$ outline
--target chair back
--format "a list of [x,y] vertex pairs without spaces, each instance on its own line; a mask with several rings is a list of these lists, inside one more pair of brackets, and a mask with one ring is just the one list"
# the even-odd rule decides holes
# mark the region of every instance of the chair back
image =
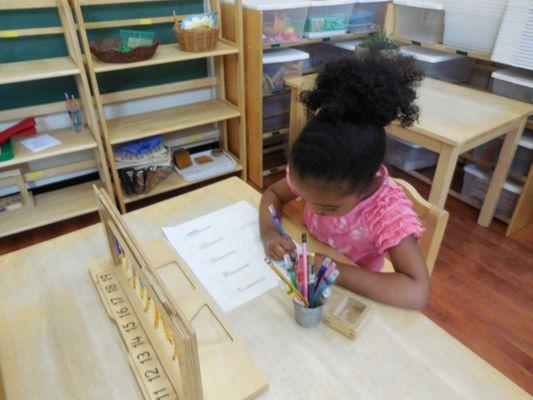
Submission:
[[448,212],[431,203],[424,199],[412,185],[406,181],[401,179],[393,179],[404,191],[413,204],[413,209],[421,221],[425,229],[425,233],[418,239],[418,245],[424,258],[430,275],[431,274],[436,261],[443,238],[449,216]]

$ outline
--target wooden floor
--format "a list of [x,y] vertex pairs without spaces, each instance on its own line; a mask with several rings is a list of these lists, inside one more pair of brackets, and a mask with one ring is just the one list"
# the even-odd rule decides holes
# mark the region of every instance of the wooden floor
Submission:
[[[495,221],[488,230],[476,225],[478,211],[456,199],[450,197],[446,205],[451,214],[441,251],[432,276],[432,290],[430,304],[424,311],[426,315],[520,386],[533,395],[533,227],[526,228],[508,239],[504,235],[506,225]],[[0,254],[8,253],[98,222],[97,214],[92,214],[0,240]],[[393,175],[401,177],[413,183],[419,192],[427,197],[429,186],[396,170]],[[301,216],[302,202],[294,202],[286,209],[294,216]],[[280,175],[267,178],[269,182],[279,179]]]

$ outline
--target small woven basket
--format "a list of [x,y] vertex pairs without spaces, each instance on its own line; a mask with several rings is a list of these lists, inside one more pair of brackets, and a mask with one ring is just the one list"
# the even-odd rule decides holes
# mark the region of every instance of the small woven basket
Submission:
[[159,45],[159,41],[155,39],[151,46],[141,46],[134,48],[129,51],[120,51],[121,41],[119,37],[112,37],[92,42],[90,46],[91,53],[95,55],[100,60],[109,63],[126,63],[142,61],[153,57]]
[[214,50],[216,47],[219,36],[219,28],[200,28],[187,30],[181,29],[181,21],[178,21],[174,13],[175,21],[173,30],[181,50],[191,52],[202,52]]

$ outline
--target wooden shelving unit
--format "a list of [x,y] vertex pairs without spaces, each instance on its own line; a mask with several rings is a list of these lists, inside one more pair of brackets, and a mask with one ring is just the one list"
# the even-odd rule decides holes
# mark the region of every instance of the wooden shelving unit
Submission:
[[[211,123],[218,123],[221,131],[220,143],[222,148],[234,156],[237,161],[237,168],[221,176],[239,173],[246,179],[246,164],[240,161],[246,154],[244,102],[244,64],[242,58],[242,12],[240,0],[236,2],[236,6],[229,15],[222,13],[220,0],[212,0],[208,2],[210,10],[222,15],[218,23],[222,25],[217,46],[214,50],[205,52],[187,52],[180,49],[177,43],[165,44],[160,45],[154,57],[146,61],[124,64],[110,64],[99,61],[90,54],[88,31],[94,29],[125,27],[137,25],[147,25],[173,22],[173,18],[169,16],[153,18],[130,19],[85,23],[82,6],[86,7],[105,4],[126,4],[139,2],[136,0],[73,0],[73,7],[84,52],[84,59],[91,83],[95,104],[100,121],[104,143],[111,171],[115,195],[119,207],[122,212],[126,212],[126,204],[193,184],[185,181],[174,173],[156,186],[150,193],[132,196],[125,195],[122,190],[113,153],[113,146],[123,143],[156,135],[172,133]],[[187,61],[197,59],[214,60],[214,74],[205,78],[131,90],[102,94],[99,87],[98,73]],[[107,120],[104,110],[106,104],[192,90],[201,88],[213,88],[216,92],[216,99]]]
[[[111,182],[93,106],[87,77],[84,68],[79,44],[75,35],[74,20],[66,0],[37,0],[21,1],[0,0],[0,10],[30,10],[40,8],[57,9],[61,22],[61,26],[4,31],[0,31],[0,37],[4,40],[29,36],[42,36],[60,33],[64,35],[68,56],[0,64],[0,85],[71,76],[75,79],[81,106],[87,126],[82,132],[77,133],[70,127],[46,131],[60,141],[59,145],[34,153],[20,143],[23,138],[15,137],[12,141],[15,157],[0,163],[0,172],[18,168],[27,183],[46,178],[52,178],[97,167],[100,174],[100,181],[79,184],[34,195],[34,206],[13,211],[0,212],[0,238],[9,235],[63,220],[88,213],[96,210],[96,201],[92,193],[92,185],[96,184],[111,189]],[[39,117],[67,111],[63,101],[21,108],[0,111],[0,121],[12,121],[28,117]],[[91,150],[95,156],[91,160],[58,165],[41,170],[32,169],[32,162],[80,152]]]
[[[265,141],[272,141],[277,137],[283,140],[287,147],[289,118],[287,116],[287,123],[268,131],[264,131],[263,124],[263,119],[275,116],[289,115],[291,107],[265,115],[263,109],[263,101],[270,101],[274,96],[291,95],[289,90],[267,94],[263,92],[263,51],[271,49],[302,46],[320,43],[330,43],[367,37],[370,32],[343,35],[314,39],[305,38],[300,40],[269,44],[263,44],[263,11],[245,7],[243,11],[244,19],[244,34],[246,97],[247,137],[247,163],[249,180],[259,187],[263,187],[263,177],[285,170],[287,163],[285,155],[286,151],[281,143],[273,143],[271,147],[266,145]],[[232,4],[224,4],[224,6],[230,8]]]

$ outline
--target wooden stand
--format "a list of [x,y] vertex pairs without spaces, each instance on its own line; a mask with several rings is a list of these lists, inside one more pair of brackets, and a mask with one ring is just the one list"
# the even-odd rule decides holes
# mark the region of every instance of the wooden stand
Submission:
[[17,186],[19,190],[22,202],[22,208],[33,207],[34,205],[32,194],[27,190],[24,180],[19,170],[11,170],[4,172],[0,172],[0,188],[4,187],[13,186]]
[[[0,172],[13,167],[20,168],[24,181],[29,182],[94,168],[98,169],[100,177],[99,184],[111,189],[111,182],[94,109],[72,14],[66,0],[42,0],[12,1],[0,0],[0,10],[35,9],[42,8],[57,9],[61,26],[38,27],[6,31],[0,30],[0,39],[7,40],[18,38],[64,34],[68,56],[6,63],[0,64],[0,85],[11,84],[70,76],[75,80],[81,108],[88,128],[81,132],[76,132],[70,127],[52,130],[48,132],[62,143],[34,154],[19,142],[25,138],[13,137],[14,158],[0,163]],[[95,211],[96,203],[91,193],[94,182],[88,184],[81,184],[40,194],[34,196],[34,207],[2,214],[0,218],[0,238],[9,235]],[[13,121],[29,117],[36,117],[67,112],[64,100],[56,102],[0,111],[0,122]],[[32,162],[79,152],[91,151],[95,154],[91,160],[76,162],[50,168],[37,170],[32,168]]]
[[[126,212],[126,204],[197,183],[185,181],[177,174],[172,175],[150,192],[139,195],[127,195],[123,193],[113,152],[113,146],[127,142],[162,134],[167,134],[208,124],[218,123],[220,128],[220,146],[234,157],[237,162],[235,169],[221,175],[229,175],[240,173],[242,178],[246,180],[246,166],[244,161],[246,153],[244,107],[244,85],[242,47],[242,15],[240,0],[236,1],[235,13],[231,16],[232,26],[227,28],[222,21],[218,42],[214,50],[202,52],[190,52],[181,50],[177,43],[161,44],[154,57],[144,61],[120,64],[103,62],[92,56],[90,49],[88,31],[96,29],[124,27],[168,23],[171,31],[172,15],[162,17],[91,22],[84,22],[84,11],[91,6],[117,3],[117,0],[73,0],[72,3],[78,24],[79,32],[94,97],[94,101],[100,121],[104,143],[110,167],[117,203],[121,212]],[[215,64],[212,76],[167,84],[102,94],[99,86],[98,75],[106,72],[188,61],[202,58]],[[165,109],[108,119],[104,111],[104,106],[116,103],[207,88],[213,89],[216,94],[216,99]],[[221,0],[208,0],[207,3],[211,11],[221,14]],[[138,3],[138,0],[121,0],[120,4]],[[233,35],[222,35],[230,29]],[[188,15],[178,15],[177,19],[183,19]]]
[[358,336],[371,315],[371,306],[365,304],[347,292],[334,288],[333,293],[333,297],[323,318],[323,322],[328,326],[333,329],[353,340]]
[[130,363],[146,399],[251,399],[268,389],[268,383],[265,376],[243,345],[238,342],[218,311],[192,274],[176,256],[171,248],[161,239],[149,245],[153,257],[149,257],[138,244],[109,197],[95,188],[100,208],[99,212],[107,237],[112,258],[98,261],[90,266],[91,274],[108,313],[117,325],[127,347]]

